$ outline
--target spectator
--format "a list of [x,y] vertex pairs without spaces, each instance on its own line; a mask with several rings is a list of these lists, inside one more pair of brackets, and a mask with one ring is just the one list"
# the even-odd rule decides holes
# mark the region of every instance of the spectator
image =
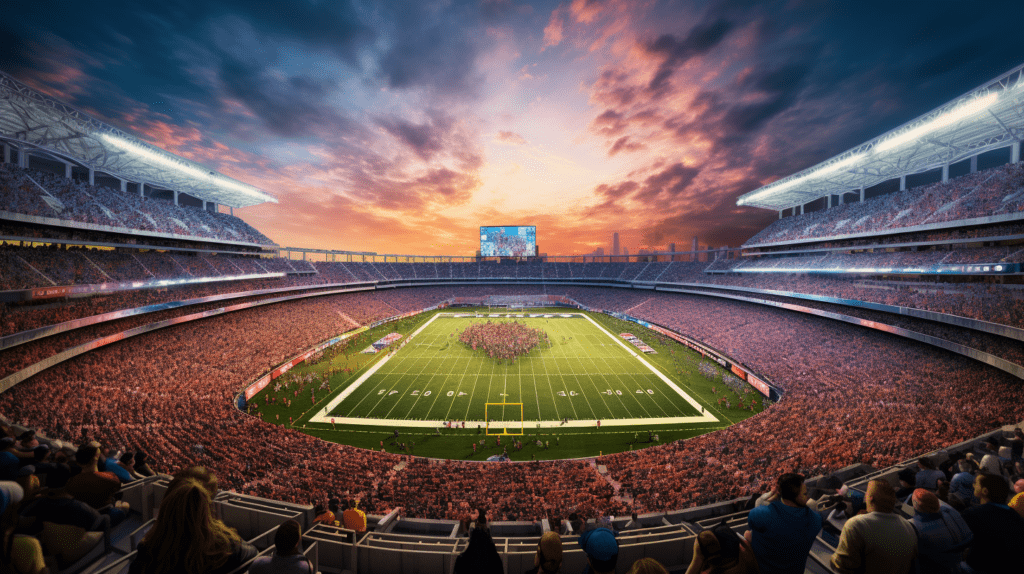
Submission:
[[897,476],[900,486],[896,493],[897,499],[901,501],[910,497],[915,489],[916,477],[917,473],[912,468],[905,468],[900,470]]
[[628,574],[668,574],[668,570],[659,562],[653,558],[647,557],[638,560],[634,563],[627,573]]
[[36,439],[36,435],[35,431],[30,429],[19,435],[18,440],[17,448],[22,451],[30,451],[39,446],[39,442]]
[[331,498],[328,502],[328,506],[326,511],[324,511],[322,505],[314,519],[314,523],[320,523],[335,526],[340,526],[341,524],[337,517],[337,513],[339,512],[339,500],[335,498]]
[[562,557],[562,544],[560,536],[557,532],[549,531],[542,535],[538,547],[534,560],[534,568],[526,571],[526,574],[556,574],[560,572]]
[[[63,488],[71,476],[71,471],[68,465],[64,462],[56,462],[56,457],[52,457],[50,447],[44,444],[38,446],[33,449],[33,453],[35,457],[33,463],[37,474],[46,478],[46,482],[44,486],[51,488]],[[61,457],[65,456],[61,453]]]
[[349,502],[348,507],[343,514],[343,521],[344,527],[357,532],[365,532],[367,529],[367,521],[365,513],[358,508],[359,500],[355,498]]
[[134,453],[126,452],[121,455],[118,460],[117,465],[120,468],[130,476],[132,480],[137,480],[145,477],[134,469],[134,461],[135,457]]
[[915,490],[913,497],[913,505],[915,512],[912,522],[918,537],[918,552],[921,570],[925,572],[940,574],[953,573],[960,561],[962,553],[973,537],[970,529],[958,512],[950,506],[941,504],[939,498],[928,490],[922,488]]
[[485,522],[474,522],[477,527],[472,528],[469,535],[469,543],[466,549],[456,559],[454,567],[454,574],[503,574],[504,570],[502,562]]
[[763,574],[790,573],[803,574],[808,554],[822,526],[821,515],[808,507],[807,487],[803,475],[788,472],[780,476],[770,496],[768,505],[754,508],[748,515],[749,529],[745,535],[751,547]]
[[863,572],[874,574],[906,574],[911,571],[913,561],[917,554],[917,537],[910,522],[894,513],[897,501],[893,487],[887,481],[875,479],[869,482],[865,498],[869,513],[852,517],[844,525],[838,546],[831,560],[832,567],[841,574],[853,574]]
[[949,492],[950,496],[956,496],[963,505],[965,507],[977,502],[973,495],[973,489],[974,477],[973,466],[970,461],[965,459],[957,462],[957,472],[952,479]]
[[312,565],[308,558],[302,553],[301,542],[301,528],[298,522],[294,520],[289,520],[278,526],[274,539],[275,551],[272,556],[261,556],[255,560],[249,570],[249,574],[315,574]]
[[1014,495],[1009,504],[1009,507],[1014,510],[1024,519],[1024,493],[1019,493]]
[[49,571],[45,564],[41,544],[36,538],[14,533],[18,523],[18,514],[15,507],[21,502],[24,493],[20,485],[14,482],[2,481],[0,485],[0,571],[21,574],[48,574]]
[[167,492],[173,490],[191,480],[198,482],[204,489],[211,501],[215,498],[219,490],[218,480],[215,474],[205,467],[201,466],[192,466],[183,469],[176,473],[170,482],[167,487]]
[[587,557],[588,565],[584,570],[584,574],[607,574],[615,571],[619,551],[617,541],[613,532],[606,528],[596,528],[582,533],[577,541]]
[[1024,518],[1006,506],[1010,488],[1002,476],[982,473],[976,477],[974,485],[974,496],[979,499],[980,504],[965,511],[963,517],[973,534],[973,539],[967,550],[965,562],[974,572],[984,574],[998,574],[1021,571],[1020,545],[1024,537]]
[[946,480],[945,474],[936,468],[935,464],[927,457],[920,457],[917,463],[919,469],[915,476],[915,488],[923,488],[935,493],[939,487],[939,483]]
[[148,456],[146,452],[140,450],[136,452],[133,462],[133,468],[137,474],[144,476],[154,476],[155,472],[150,467],[148,463]]
[[168,489],[161,503],[157,521],[139,544],[138,553],[129,570],[130,574],[161,574],[175,572],[201,572],[209,574],[218,574],[230,572],[255,557],[258,551],[239,537],[237,533],[213,517],[212,504],[207,488],[197,480],[187,477],[175,489]]
[[759,573],[757,560],[746,540],[740,538],[729,528],[723,523],[711,530],[706,530],[698,534],[694,544],[692,560],[685,574],[755,574]]
[[100,455],[99,449],[92,442],[79,446],[75,455],[75,459],[82,471],[69,479],[65,488],[67,492],[75,498],[84,502],[97,509],[113,505],[111,515],[114,522],[124,517],[129,509],[126,502],[114,500],[114,496],[121,488],[121,481],[112,473],[98,470]]
[[640,529],[641,525],[638,519],[638,514],[632,511],[630,520],[625,524],[622,530],[626,531]]

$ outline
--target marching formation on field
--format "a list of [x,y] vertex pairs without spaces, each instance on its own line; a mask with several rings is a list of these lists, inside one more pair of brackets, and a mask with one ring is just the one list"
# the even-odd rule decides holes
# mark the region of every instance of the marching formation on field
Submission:
[[494,323],[489,322],[471,324],[460,335],[459,340],[475,351],[479,349],[487,353],[491,358],[514,361],[515,357],[526,354],[542,341],[550,347],[550,341],[547,335],[543,330],[530,328],[523,324],[515,321]]

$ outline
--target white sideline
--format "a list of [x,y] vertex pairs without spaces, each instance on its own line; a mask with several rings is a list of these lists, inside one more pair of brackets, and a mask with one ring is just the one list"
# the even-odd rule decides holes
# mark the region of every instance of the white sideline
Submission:
[[[618,338],[609,332],[587,315],[573,312],[572,315],[584,318],[615,341],[643,364],[686,401],[704,414],[700,416],[648,418],[602,419],[600,423],[602,427],[720,422],[717,418],[657,369]],[[340,424],[370,426],[428,428],[441,428],[447,422],[443,420],[375,419],[356,417],[330,417],[325,414],[316,414],[307,421],[313,423],[329,423]],[[329,413],[355,391],[394,356],[394,349],[380,361],[374,365],[343,391],[329,402],[321,413]],[[597,420],[573,420],[566,423],[560,420],[548,421],[523,421],[523,429],[536,428],[574,428],[597,427]],[[411,340],[440,316],[451,316],[453,313],[436,313],[433,317],[414,332],[406,339],[404,344]],[[467,429],[486,424],[482,419],[478,421],[465,421]]]

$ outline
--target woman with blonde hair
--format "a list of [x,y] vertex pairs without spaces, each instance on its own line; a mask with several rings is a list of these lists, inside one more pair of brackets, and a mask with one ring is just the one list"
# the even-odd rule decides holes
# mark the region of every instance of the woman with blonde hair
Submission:
[[129,570],[129,574],[216,574],[225,573],[237,568],[256,556],[257,549],[241,539],[235,531],[213,516],[211,498],[205,485],[195,478],[186,478],[174,489],[168,490],[161,504],[157,522],[139,544],[138,553]]

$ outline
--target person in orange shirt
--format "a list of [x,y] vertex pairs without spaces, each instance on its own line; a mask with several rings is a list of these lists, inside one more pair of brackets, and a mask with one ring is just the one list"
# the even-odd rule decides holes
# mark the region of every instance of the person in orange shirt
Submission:
[[344,527],[357,532],[365,532],[367,528],[367,522],[365,513],[358,508],[359,499],[354,499],[349,504],[349,508],[343,512],[342,519]]
[[337,518],[337,514],[339,510],[339,500],[335,498],[331,498],[328,503],[328,507],[327,511],[318,514],[314,519],[314,523],[321,523],[333,526],[340,526],[340,522]]

